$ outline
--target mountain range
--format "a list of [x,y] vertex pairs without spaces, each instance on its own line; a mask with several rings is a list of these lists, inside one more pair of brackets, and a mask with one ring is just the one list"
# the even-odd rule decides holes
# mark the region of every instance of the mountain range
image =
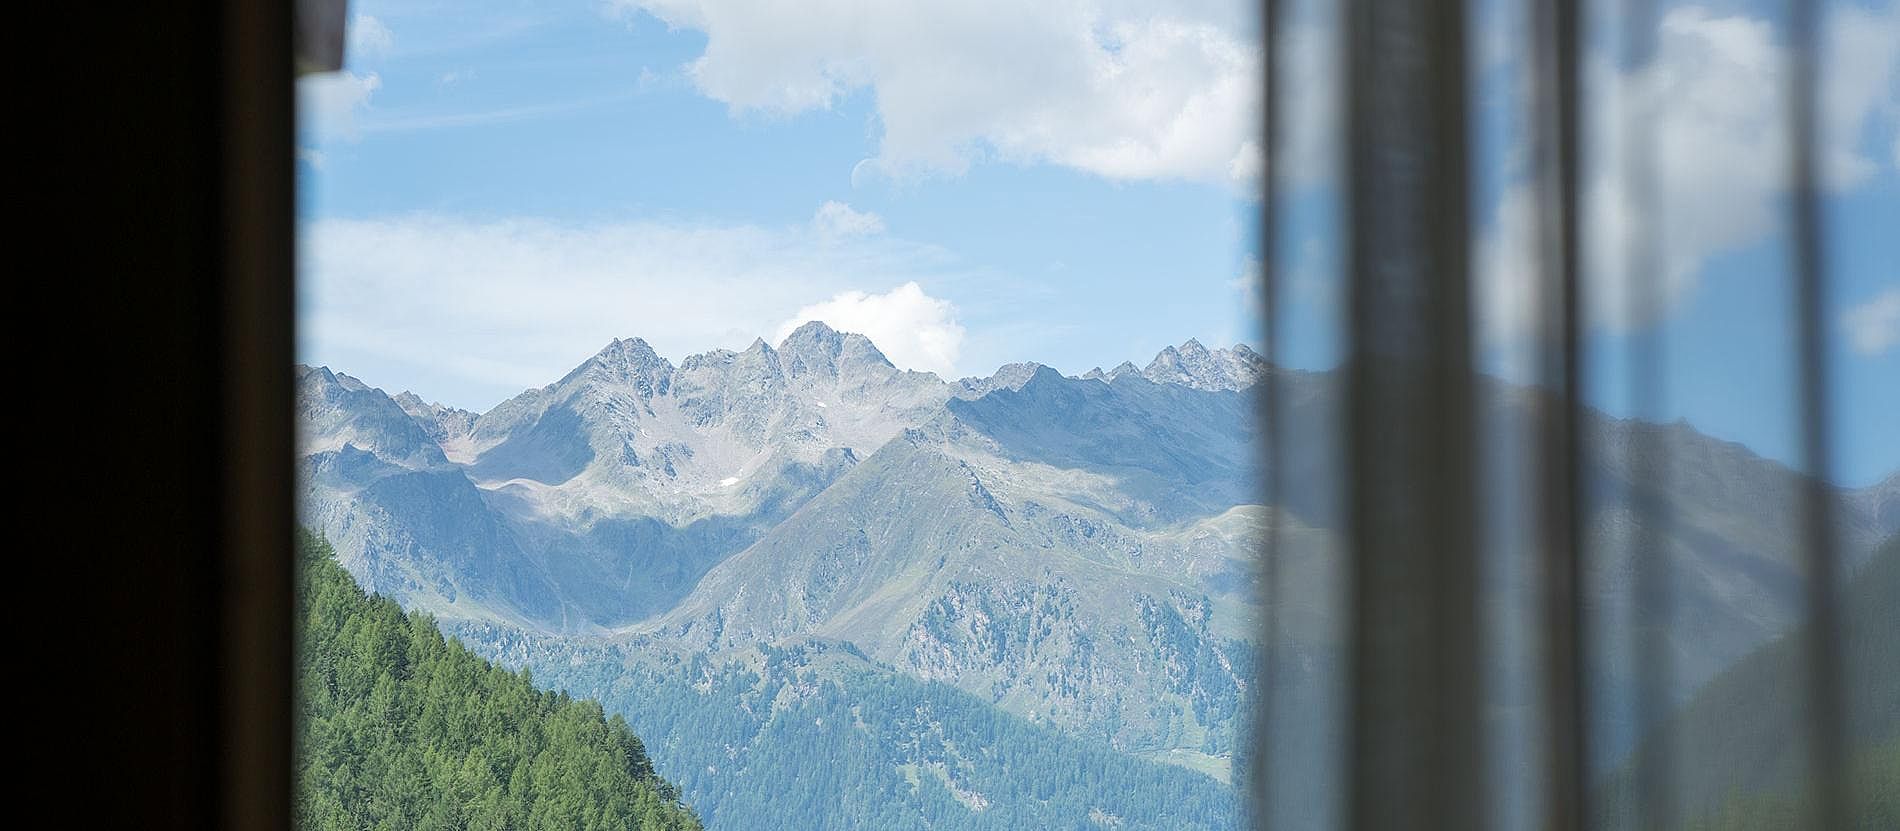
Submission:
[[[820,741],[823,727],[774,716],[895,689],[956,718],[879,722],[861,711],[865,800],[907,783],[920,820],[966,810],[974,822],[1051,821],[1015,796],[981,790],[981,757],[1011,754],[997,737],[1055,731],[1075,754],[1105,752],[1207,774],[1185,784],[1199,813],[1221,802],[1238,760],[1262,614],[1255,553],[1270,522],[1282,528],[1286,701],[1322,701],[1337,682],[1339,386],[1333,373],[1276,369],[1243,345],[1212,350],[1191,339],[1148,362],[1071,377],[1030,362],[954,382],[897,368],[866,338],[809,322],[778,343],[701,353],[672,364],[639,338],[614,341],[559,380],[477,414],[378,389],[328,368],[298,367],[302,512],[365,587],[438,617],[474,648],[620,708],[710,827],[745,827],[744,786],[690,740],[719,707],[744,708],[750,721],[725,725],[729,759],[767,751],[760,743]],[[1607,621],[1627,613],[1631,563],[1625,543],[1647,524],[1667,542],[1679,612],[1671,635],[1682,672],[1679,698],[1793,624],[1800,601],[1792,470],[1680,424],[1652,425],[1591,414],[1587,481],[1592,495],[1593,601]],[[1900,528],[1900,475],[1875,487],[1838,493],[1841,537],[1852,565]],[[1260,504],[1258,381],[1278,376],[1287,445],[1279,505]],[[1490,382],[1482,393],[1492,440],[1506,448],[1545,398],[1535,390]],[[1659,431],[1673,451],[1670,484],[1651,501],[1635,498],[1654,483],[1626,450],[1643,431]],[[1506,581],[1528,586],[1523,529],[1503,520],[1490,529]],[[1276,755],[1336,739],[1337,721],[1318,714],[1289,731]],[[1097,825],[1146,814],[1138,806],[1087,805]],[[1524,613],[1523,591],[1497,593],[1495,620]],[[1494,472],[1501,505],[1522,492],[1507,464]],[[1534,690],[1504,690],[1498,707],[1509,714]],[[1618,746],[1629,746],[1642,726],[1617,722]],[[1633,683],[1611,669],[1606,696]],[[1192,827],[1187,818],[1158,815],[1151,822]]]

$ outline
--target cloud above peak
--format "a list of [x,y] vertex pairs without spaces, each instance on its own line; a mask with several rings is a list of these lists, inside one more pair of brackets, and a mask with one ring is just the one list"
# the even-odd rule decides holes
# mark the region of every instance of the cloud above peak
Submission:
[[778,327],[775,340],[782,341],[803,323],[820,320],[835,330],[864,334],[899,368],[933,372],[945,378],[954,378],[965,330],[958,320],[954,304],[929,295],[913,280],[878,295],[855,290],[839,293],[828,300],[803,307]]
[[828,109],[855,93],[870,93],[883,131],[874,165],[889,176],[962,171],[973,161],[992,158],[1015,163],[1051,163],[1118,180],[1249,181],[1259,173],[1256,127],[1262,52],[1251,25],[1249,4],[1192,2],[1129,4],[1104,0],[1061,0],[1027,4],[997,0],[938,0],[905,3],[847,0],[810,4],[757,3],[750,0],[613,0],[623,10],[649,13],[671,26],[705,33],[706,48],[687,70],[699,91],[741,113],[752,111],[785,114]]
[[[375,377],[408,378],[402,385],[459,406],[478,410],[560,375],[616,337],[640,336],[674,359],[718,347],[741,348],[787,321],[824,320],[835,328],[869,335],[899,367],[948,372],[956,363],[964,334],[952,304],[925,294],[919,281],[937,285],[959,279],[941,250],[880,235],[825,239],[808,226],[773,227],[645,222],[565,223],[530,218],[478,219],[413,213],[377,219],[321,219],[300,228],[299,355],[304,361],[344,366]],[[898,284],[881,295],[853,289]]]

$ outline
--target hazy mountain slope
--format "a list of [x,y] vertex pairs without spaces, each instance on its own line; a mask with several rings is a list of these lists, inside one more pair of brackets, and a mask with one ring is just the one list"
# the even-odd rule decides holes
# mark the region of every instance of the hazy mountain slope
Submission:
[[743,352],[717,351],[689,357],[676,369],[637,339],[617,341],[552,386],[517,398],[478,418],[471,436],[472,474],[521,527],[524,544],[548,565],[575,614],[591,624],[611,625],[665,610],[688,590],[706,569],[757,537],[903,428],[921,420],[950,393],[934,376],[897,370],[862,336],[838,333],[816,323],[794,331],[777,350],[759,341]]
[[[578,646],[606,639],[658,662],[718,659],[813,638],[847,641],[885,672],[950,685],[1004,711],[1132,752],[1224,775],[1231,769],[1260,618],[1253,561],[1267,521],[1283,522],[1291,689],[1282,700],[1325,701],[1336,683],[1340,400],[1336,374],[1272,370],[1243,348],[1210,350],[1192,342],[1165,350],[1147,367],[1071,378],[1030,363],[954,383],[894,369],[868,340],[810,324],[778,345],[692,355],[674,366],[637,339],[616,341],[552,385],[522,394],[473,420],[408,395],[392,397],[328,370],[305,370],[305,517],[338,541],[343,561],[370,586],[447,617],[495,621],[529,631],[567,633]],[[1680,617],[1672,634],[1685,690],[1794,623],[1800,591],[1787,498],[1798,479],[1785,467],[1681,425],[1646,425],[1588,416],[1592,621],[1625,617],[1634,565],[1625,545],[1646,525],[1669,541]],[[1522,523],[1532,484],[1521,470],[1491,481],[1489,539],[1505,566],[1483,614],[1507,634],[1496,674],[1529,680],[1537,552]],[[1277,372],[1286,422],[1282,506],[1257,506],[1257,380]],[[1501,383],[1484,384],[1485,448],[1495,463],[1517,462],[1540,393]],[[1875,488],[1841,494],[1842,547],[1857,564],[1892,511],[1894,479]],[[1658,493],[1662,512],[1628,495],[1657,481],[1627,456],[1639,431],[1664,431],[1678,468]],[[1595,745],[1613,764],[1642,727],[1612,706],[1599,711],[1605,737]],[[1604,637],[1603,698],[1627,702],[1631,679],[1619,673],[1624,641]],[[1528,681],[1498,690],[1495,718],[1514,725],[1537,699]],[[1316,715],[1282,739],[1321,750],[1339,727]]]
[[405,391],[394,396],[392,400],[423,428],[429,438],[443,448],[446,452],[464,442],[472,431],[479,414],[465,410],[427,401],[412,392]]
[[337,548],[338,560],[371,591],[402,599],[410,608],[531,623],[560,615],[559,595],[541,567],[524,553],[509,522],[488,504],[487,497],[458,466],[450,463],[427,431],[387,395],[350,377],[319,368],[298,368],[300,435],[299,507],[304,521],[328,537]]
[[535,677],[580,695],[598,696],[646,737],[658,771],[674,780],[711,829],[936,829],[1115,828],[1163,831],[1235,828],[1239,807],[1236,793],[1208,776],[1114,752],[1106,746],[1007,714],[946,684],[922,682],[871,664],[847,644],[805,641],[709,659],[701,655],[670,663],[655,653],[530,636],[486,626],[466,625],[457,634],[507,664],[536,666]]
[[1866,516],[1871,529],[1875,534],[1889,536],[1900,534],[1900,472],[1896,472],[1879,483],[1855,493],[1858,511]]
[[[896,370],[866,339],[812,323],[795,331],[776,349],[760,342],[742,353],[722,350],[689,357],[676,368],[637,339],[615,341],[553,385],[524,393],[469,422],[464,412],[426,404],[410,393],[395,398],[324,369],[300,369],[307,468],[304,509],[307,519],[344,544],[346,562],[372,585],[417,606],[469,616],[499,616],[564,631],[624,623],[667,609],[713,564],[747,545],[887,439],[936,411],[951,389],[932,375]],[[367,481],[394,471],[345,464],[358,478],[341,477],[325,454],[347,446],[408,470],[429,471],[431,478],[370,491]],[[463,585],[488,570],[517,576],[472,594]],[[466,514],[466,529],[432,520],[445,512]],[[466,575],[439,563],[469,561]]]
[[[1668,583],[1673,605],[1667,622],[1676,682],[1668,697],[1681,701],[1754,650],[1797,625],[1803,615],[1804,549],[1798,494],[1803,480],[1797,473],[1738,444],[1704,436],[1685,424],[1655,425],[1605,419],[1598,426],[1601,450],[1592,465],[1595,512],[1590,525],[1592,614],[1603,649],[1597,706],[1605,731],[1597,743],[1605,764],[1615,764],[1645,728],[1622,710],[1633,704],[1636,679],[1627,657],[1635,614],[1638,531],[1646,527],[1662,541],[1674,567]],[[1884,537],[1872,509],[1878,505],[1877,488],[1836,492],[1835,533],[1845,568],[1862,568]],[[1640,433],[1659,434],[1670,449],[1669,469],[1658,478],[1635,464],[1627,451]],[[1649,513],[1638,501],[1645,493],[1664,507],[1660,515]]]
[[440,467],[449,464],[440,447],[419,422],[387,395],[348,375],[332,372],[327,368],[296,367],[298,440],[300,456],[341,449],[346,445],[370,450],[389,463],[411,468]]
[[809,635],[844,640],[915,678],[945,681],[1020,715],[1106,738],[1119,748],[1155,753],[1182,748],[1222,758],[1231,753],[1246,675],[1238,668],[1254,604],[1250,555],[1263,521],[1257,509],[1238,508],[1251,493],[1245,396],[1126,378],[1110,384],[1067,378],[1042,367],[1017,389],[997,389],[974,401],[953,400],[939,418],[890,442],[744,551],[715,567],[674,611],[634,631],[662,635],[686,650],[727,650]]
[[[999,460],[1022,465],[1086,472],[1112,480],[1113,498],[1096,488],[1098,497],[1125,501],[1106,508],[1123,522],[1143,526],[1214,514],[1259,500],[1255,467],[1255,426],[1251,396],[1235,390],[1211,391],[1126,377],[1107,384],[1067,378],[1044,366],[1016,390],[1002,389],[974,400],[953,400],[946,406],[957,422],[981,434]],[[1075,495],[1081,491],[1040,476],[1034,478]]]
[[[1696,818],[1743,794],[1777,793],[1794,789],[1806,774],[1806,630],[1792,630],[1745,657],[1708,684],[1664,727],[1678,757],[1672,779],[1685,816]],[[1845,584],[1840,606],[1849,747],[1854,752],[1878,751],[1900,742],[1900,537],[1895,537]],[[1636,777],[1671,775],[1639,762],[1611,785],[1605,799],[1627,811],[1627,783]],[[1894,784],[1886,796],[1900,795],[1900,783]]]

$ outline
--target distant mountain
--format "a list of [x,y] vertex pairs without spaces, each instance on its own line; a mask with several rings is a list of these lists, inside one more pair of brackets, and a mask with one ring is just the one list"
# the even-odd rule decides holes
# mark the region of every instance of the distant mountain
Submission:
[[[630,622],[671,607],[711,565],[745,546],[899,431],[922,420],[952,394],[950,388],[933,375],[896,370],[868,340],[814,323],[797,329],[776,349],[759,341],[743,352],[720,350],[690,357],[675,368],[639,339],[617,340],[554,384],[526,392],[471,420],[461,411],[425,404],[411,393],[391,398],[325,369],[299,369],[307,515],[345,550],[344,561],[374,588],[422,608],[575,631]],[[455,560],[513,575],[470,596],[470,576],[431,565]],[[453,504],[467,519],[462,530],[422,521],[432,512],[418,503]],[[402,485],[370,486],[398,473]]]
[[1249,399],[1237,391],[1207,391],[1132,377],[1106,384],[1067,378],[1044,366],[1014,390],[1002,388],[974,400],[952,400],[937,418],[894,439],[752,545],[714,567],[677,608],[630,631],[669,640],[686,650],[723,651],[808,636],[847,641],[914,678],[946,681],[1028,718],[1053,721],[1128,749],[1160,754],[1179,747],[1185,735],[1206,736],[1184,749],[1223,758],[1231,752],[1246,678],[1237,666],[1252,634],[1250,546],[1266,519],[1264,510],[1245,506],[1253,492]]
[[373,450],[376,456],[387,463],[414,469],[447,466],[447,460],[439,444],[416,418],[388,395],[348,375],[321,368],[297,368],[297,412],[301,456],[339,451],[346,446]]
[[1139,375],[1141,371],[1130,362],[1125,361],[1105,373],[1100,367],[1095,367],[1080,377],[1087,380],[1111,381],[1125,375]]
[[1200,390],[1239,390],[1251,386],[1267,369],[1265,361],[1243,344],[1230,349],[1210,350],[1191,338],[1179,347],[1165,347],[1141,373],[1144,378],[1158,384],[1177,384]]
[[866,455],[949,397],[950,389],[933,375],[897,370],[867,339],[812,323],[795,330],[776,349],[759,340],[743,352],[720,350],[686,358],[677,369],[639,339],[616,341],[555,384],[519,395],[476,420],[469,447],[472,471],[486,484],[516,488],[538,508],[576,519],[584,514],[657,516],[678,524],[714,513],[741,513],[756,508],[763,494],[752,483],[771,478],[790,465],[818,465],[845,449]]
[[387,395],[351,377],[321,368],[297,369],[300,435],[300,508],[305,522],[321,531],[336,545],[339,561],[369,589],[399,599],[412,608],[464,616],[471,615],[526,622],[560,615],[559,596],[546,571],[523,551],[515,525],[491,505],[492,494],[476,486],[463,467],[451,462],[424,426]]
[[1110,382],[1126,376],[1139,376],[1158,384],[1176,384],[1202,390],[1239,390],[1252,386],[1268,369],[1267,361],[1244,344],[1237,344],[1231,348],[1210,350],[1195,339],[1190,339],[1179,346],[1169,346],[1160,351],[1145,369],[1139,369],[1131,362],[1124,362],[1106,372],[1097,367],[1082,375],[1082,379]]
[[[1163,350],[1141,371],[1131,363],[1073,378],[1030,362],[954,382],[895,368],[868,339],[811,322],[778,344],[690,355],[675,366],[638,339],[616,340],[555,383],[519,395],[479,416],[378,390],[324,368],[299,369],[305,519],[337,543],[340,561],[370,588],[468,627],[472,645],[501,657],[512,632],[539,645],[510,659],[614,689],[599,673],[670,672],[692,665],[760,667],[773,650],[844,644],[826,662],[889,683],[945,685],[998,712],[1112,750],[1230,778],[1237,762],[1261,615],[1254,558],[1269,522],[1284,532],[1286,701],[1325,702],[1337,682],[1341,393],[1335,375],[1272,368],[1245,346],[1211,350],[1192,340]],[[1653,425],[1588,415],[1592,620],[1626,619],[1639,529],[1655,531],[1671,553],[1680,698],[1797,621],[1801,594],[1792,470],[1682,425]],[[1521,721],[1536,700],[1531,668],[1536,543],[1520,520],[1532,489],[1521,464],[1531,416],[1550,399],[1539,391],[1490,381],[1481,388],[1497,584],[1484,615],[1505,633],[1496,718]],[[1856,567],[1896,522],[1896,478],[1876,487],[1838,493],[1841,542]],[[1280,505],[1260,506],[1256,394],[1267,373],[1277,373],[1286,442]],[[1277,738],[1290,748],[1320,748],[1338,740],[1342,726],[1317,711]],[[1598,747],[1613,764],[1645,728],[1611,708]],[[1633,453],[1647,434],[1671,447],[1671,471],[1660,481]],[[1604,700],[1626,702],[1632,684],[1613,654],[1599,675]],[[1294,772],[1296,789],[1318,793],[1331,769],[1319,764]],[[875,765],[911,757],[898,742],[860,760]],[[654,751],[662,768],[700,758],[684,748]],[[707,786],[709,817],[738,786]]]
[[405,391],[394,396],[393,400],[422,427],[427,435],[440,446],[453,447],[472,433],[478,414],[465,410],[425,401],[413,392]]
[[957,397],[969,399],[981,398],[989,393],[1000,389],[1017,390],[1043,367],[1038,364],[1030,362],[1005,364],[988,378],[963,378],[957,384]]

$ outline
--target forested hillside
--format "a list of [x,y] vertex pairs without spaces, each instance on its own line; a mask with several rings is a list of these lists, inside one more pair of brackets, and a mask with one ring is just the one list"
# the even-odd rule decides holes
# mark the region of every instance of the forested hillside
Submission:
[[701,828],[693,812],[680,803],[676,789],[655,774],[641,742],[618,714],[607,720],[599,703],[537,689],[528,672],[517,674],[496,667],[443,637],[430,616],[405,613],[394,601],[366,595],[332,557],[328,543],[305,531],[299,538],[299,746],[297,804],[299,826],[306,831],[334,829],[529,829],[674,831]]

